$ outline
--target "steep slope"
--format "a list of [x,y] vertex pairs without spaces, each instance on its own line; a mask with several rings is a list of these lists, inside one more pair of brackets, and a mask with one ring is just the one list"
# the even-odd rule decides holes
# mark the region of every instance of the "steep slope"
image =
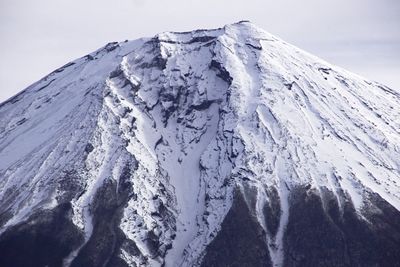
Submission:
[[336,266],[397,266],[400,259],[400,93],[333,66],[288,44],[247,22],[240,22],[220,29],[178,33],[162,33],[153,38],[110,44],[57,70],[0,106],[0,266]]

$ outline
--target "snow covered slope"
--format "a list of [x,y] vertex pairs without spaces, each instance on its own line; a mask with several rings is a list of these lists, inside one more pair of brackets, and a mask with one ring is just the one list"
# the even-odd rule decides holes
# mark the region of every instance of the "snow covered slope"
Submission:
[[201,30],[184,33],[164,32],[152,38],[109,44],[95,52],[64,66],[0,105],[0,266],[306,266],[394,266],[400,262],[400,93],[376,82],[369,81],[323,61],[290,45],[247,22],[240,22],[214,30]]

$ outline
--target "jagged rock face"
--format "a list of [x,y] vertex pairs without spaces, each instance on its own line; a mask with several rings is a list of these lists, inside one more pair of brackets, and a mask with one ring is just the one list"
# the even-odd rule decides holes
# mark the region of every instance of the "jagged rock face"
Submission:
[[0,266],[332,266],[400,266],[400,94],[396,91],[333,66],[290,45],[247,22],[242,22],[214,30],[202,30],[185,33],[164,33],[153,38],[121,43],[111,43],[97,51],[62,67],[1,105],[0,112]]

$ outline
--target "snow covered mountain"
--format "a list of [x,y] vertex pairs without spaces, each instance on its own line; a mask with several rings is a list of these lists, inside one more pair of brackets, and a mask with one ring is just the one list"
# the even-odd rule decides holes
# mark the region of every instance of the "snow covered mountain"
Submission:
[[239,22],[220,29],[180,33],[168,32],[149,38],[109,44],[93,53],[67,64],[0,105],[0,266],[332,266],[400,266],[400,93],[331,65],[271,35],[248,22]]

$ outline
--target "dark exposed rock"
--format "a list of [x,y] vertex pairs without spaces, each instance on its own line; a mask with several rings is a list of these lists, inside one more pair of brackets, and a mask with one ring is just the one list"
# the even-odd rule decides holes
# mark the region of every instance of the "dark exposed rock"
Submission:
[[252,215],[240,191],[236,190],[234,194],[234,199],[233,204],[223,222],[220,230],[215,238],[207,248],[201,266],[205,267],[230,266],[244,267],[245,266],[272,266],[271,263],[265,239],[265,234],[255,218]]
[[107,44],[104,49],[108,52],[110,52],[114,50],[119,47],[119,46],[118,42],[111,42]]
[[167,59],[162,57],[161,55],[158,55],[154,57],[151,62],[144,62],[138,67],[143,68],[151,68],[155,67],[161,70],[164,70],[166,67],[167,63]]
[[192,108],[195,110],[199,111],[207,109],[216,101],[213,100],[206,100],[197,105],[191,105],[191,109]]
[[[96,194],[94,204],[92,208],[93,218],[93,232],[89,240],[80,251],[77,256],[72,262],[71,266],[107,266],[111,267],[118,266],[127,266],[126,262],[119,257],[122,248],[127,251],[132,255],[141,256],[145,262],[146,257],[142,255],[134,242],[126,238],[119,226],[121,219],[123,209],[130,198],[136,199],[132,192],[131,179],[132,172],[137,169],[137,162],[134,160],[124,167],[119,178],[118,187],[115,181],[111,180],[106,181],[98,190]],[[150,230],[146,243],[151,250],[155,257],[158,253],[158,239]]]
[[117,69],[111,72],[109,76],[110,79],[112,79],[120,76],[123,75],[123,72],[121,68],[117,68]]
[[327,201],[322,201],[320,195],[313,190],[302,188],[297,188],[291,193],[289,219],[284,239],[285,253],[285,266],[400,266],[400,213],[376,194],[372,203],[383,212],[378,212],[369,209],[363,214],[370,222],[366,221],[358,215],[350,201],[344,201],[341,212],[337,203],[332,196],[329,201],[329,195],[325,194]]
[[216,39],[216,37],[212,36],[198,36],[200,37],[196,37],[192,38],[189,42],[186,43],[191,44],[197,42],[208,42]]
[[5,210],[0,213],[0,227],[4,226],[7,222],[7,221],[11,219],[13,215],[9,210]]
[[90,61],[96,59],[91,55],[89,54],[85,56],[86,59]]
[[129,178],[131,173],[135,168],[135,164],[124,166],[119,182],[118,191],[117,190],[117,184],[111,180],[106,181],[101,188],[97,191],[92,209],[93,217],[93,232],[89,240],[80,251],[78,255],[74,260],[70,266],[126,266],[123,261],[119,257],[120,250],[122,246],[129,246],[133,256],[141,254],[135,244],[126,240],[125,236],[118,226],[122,215],[122,209],[129,199],[131,192],[131,188]]
[[161,136],[157,141],[155,144],[154,149],[156,149],[158,145],[162,144],[163,142],[163,137]]
[[21,125],[27,121],[27,120],[28,119],[24,118],[22,119],[17,122],[16,121],[16,125],[19,125],[17,126]]
[[148,250],[150,254],[150,257],[153,258],[157,257],[159,254],[159,248],[160,244],[158,239],[156,235],[155,235],[153,231],[148,231],[144,240],[144,243]]
[[322,202],[320,196],[306,188],[295,188],[291,194],[291,206],[289,210],[289,220],[286,231],[284,240],[285,254],[285,266],[347,266],[350,262],[346,251],[344,238],[340,230],[324,211]]
[[61,178],[57,184],[57,189],[59,193],[56,198],[60,203],[66,203],[70,202],[73,198],[83,193],[84,189],[84,185],[81,180],[77,171],[75,170],[66,170],[61,173]]
[[88,143],[85,147],[85,152],[88,154],[92,152],[94,150],[94,146],[90,143]]
[[38,92],[44,89],[54,82],[56,80],[54,79],[50,80],[49,82],[37,89],[37,93]]
[[67,256],[71,251],[78,247],[83,240],[83,235],[71,222],[69,216],[71,212],[71,205],[68,203],[60,205],[52,210],[46,210],[40,211],[32,216],[26,221],[10,228],[0,237],[0,266],[27,267],[33,266],[37,267],[46,266],[61,266],[63,258]]
[[264,207],[263,206],[263,211],[266,222],[266,227],[270,235],[275,236],[278,230],[280,219],[281,212],[279,195],[276,189],[276,188],[273,187],[265,189],[268,197],[268,200]]
[[254,49],[258,50],[262,50],[262,46],[257,46],[253,44],[249,43],[246,43],[246,45]]
[[55,73],[59,73],[63,71],[68,67],[76,64],[75,62],[71,62],[69,63],[68,63],[57,69],[52,73],[51,74]]
[[0,107],[2,107],[8,104],[14,104],[20,101],[25,91],[23,91],[19,93],[7,100],[1,103],[0,102]]
[[210,68],[213,68],[217,70],[218,71],[217,76],[221,78],[222,80],[226,81],[229,85],[231,84],[233,79],[230,74],[221,64],[221,63],[215,60],[212,60],[210,64]]
[[296,82],[293,82],[289,83],[285,83],[285,85],[288,90],[292,90],[292,88],[295,83]]
[[329,73],[333,70],[330,68],[324,68],[320,67],[319,69],[318,67],[318,71],[319,71],[325,74],[331,74]]

